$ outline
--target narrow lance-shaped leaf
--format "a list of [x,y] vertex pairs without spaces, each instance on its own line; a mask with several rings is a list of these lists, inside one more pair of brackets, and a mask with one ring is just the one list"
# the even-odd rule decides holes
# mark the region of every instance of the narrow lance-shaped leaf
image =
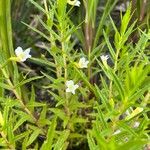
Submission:
[[55,134],[55,130],[57,123],[56,122],[57,118],[55,117],[52,122],[50,126],[49,127],[47,135],[47,138],[44,142],[40,150],[48,150],[46,149],[52,150],[53,142]]
[[89,132],[87,135],[88,144],[90,149],[91,150],[97,150],[98,147],[97,147],[93,138]]
[[27,146],[31,145],[36,139],[39,135],[41,132],[42,131],[38,128],[36,128],[30,136],[28,142],[27,141]]
[[68,130],[66,130],[62,132],[61,135],[56,143],[54,147],[54,150],[59,150],[63,148],[64,145],[65,147],[66,140],[67,140],[70,133],[70,131]]

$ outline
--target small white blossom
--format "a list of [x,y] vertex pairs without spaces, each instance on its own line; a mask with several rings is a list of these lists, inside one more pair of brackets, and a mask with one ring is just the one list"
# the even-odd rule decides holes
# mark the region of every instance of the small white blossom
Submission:
[[138,128],[140,124],[141,123],[136,121],[133,126],[133,128]]
[[75,90],[80,86],[78,84],[74,84],[74,81],[72,80],[68,80],[70,81],[66,81],[66,85],[67,87],[66,92],[72,92],[70,93],[75,94]]
[[100,56],[102,61],[105,62],[109,59],[109,56],[107,55],[103,55],[101,56]]
[[81,58],[80,59],[78,64],[78,68],[87,68],[87,66],[89,62],[90,61],[88,61],[83,57]]
[[121,130],[117,129],[119,130],[116,130],[113,134],[113,135],[117,135],[117,134],[121,133]]
[[79,7],[81,3],[79,2],[81,1],[77,0],[74,5]]
[[19,61],[23,62],[27,60],[25,59],[31,58],[31,55],[29,54],[30,52],[30,48],[27,49],[23,51],[24,50],[20,47],[18,47],[15,49],[15,53],[18,59],[18,61]]
[[104,66],[107,68],[108,68],[107,59],[108,61],[109,57],[108,55],[103,55],[101,56],[100,56]]
[[67,0],[68,4],[72,5],[77,6],[79,7],[81,3],[80,2],[79,0],[73,0],[75,1],[68,0],[68,2]]
[[118,6],[117,5],[115,9],[122,12],[126,12],[127,8],[129,7],[130,3],[128,0],[126,3],[122,3],[122,4]]

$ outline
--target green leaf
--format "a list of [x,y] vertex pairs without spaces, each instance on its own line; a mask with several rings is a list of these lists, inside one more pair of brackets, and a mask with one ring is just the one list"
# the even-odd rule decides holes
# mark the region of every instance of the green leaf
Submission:
[[96,34],[94,42],[94,47],[93,45],[94,49],[96,47],[99,40],[100,36],[102,33],[103,26],[106,20],[106,19],[113,8],[118,0],[113,0],[115,1],[109,0],[108,0],[105,6],[105,8],[101,18],[98,24],[98,28]]
[[40,11],[46,14],[47,14],[47,13],[44,8],[42,8],[39,4],[32,0],[29,0],[32,4],[36,6]]
[[95,93],[94,89],[92,85],[92,83],[91,85],[87,78],[85,74],[83,72],[79,70],[75,67],[74,67],[76,71],[81,78],[84,82],[90,89],[91,91]]
[[95,143],[95,142],[90,133],[88,133],[87,136],[88,143],[90,150],[97,150],[98,147],[97,146]]
[[32,57],[31,60],[35,61],[33,62],[39,65],[41,65],[47,67],[56,67],[55,64],[47,60],[48,59],[35,58]]
[[22,124],[28,120],[30,118],[27,116],[23,116],[25,117],[21,117],[21,119],[17,121],[13,129],[13,131],[14,131],[19,128]]
[[39,135],[41,132],[42,131],[38,128],[36,128],[30,136],[28,142],[27,141],[27,146],[31,145],[36,139]]
[[0,138],[0,145],[2,148],[7,147],[7,144],[3,138]]
[[26,150],[27,146],[28,139],[29,135],[29,133],[28,133],[23,140],[21,149],[24,150]]
[[131,5],[130,5],[127,10],[124,16],[123,17],[122,21],[121,22],[121,27],[120,32],[122,37],[124,35],[128,26],[129,22],[131,18]]
[[57,2],[58,16],[60,16],[61,19],[64,19],[65,18],[65,14],[66,10],[67,0],[58,0]]
[[35,76],[37,77],[33,77],[22,81],[16,85],[15,84],[15,88],[17,88],[21,86],[34,80],[37,80],[43,78],[43,76]]
[[[26,105],[30,105],[34,103],[35,101],[35,93],[34,86],[32,84],[31,92],[31,96],[28,104]],[[31,107],[27,106],[32,113],[34,112],[34,107]]]
[[75,117],[76,118],[71,118],[70,122],[71,121],[73,123],[84,123],[88,122],[88,120],[83,118]]
[[[56,100],[61,103],[59,103],[59,104],[63,104],[65,101],[66,100],[62,97],[61,97],[53,92],[52,91],[48,91],[55,99]],[[58,104],[57,104],[57,105],[58,105]]]
[[61,134],[61,135],[58,139],[54,147],[54,150],[60,150],[65,146],[66,140],[67,140],[70,133],[70,131],[68,130],[64,130]]
[[13,117],[13,113],[11,112],[9,116],[9,121],[8,119],[9,123],[9,126],[7,126],[7,134],[8,138],[7,136],[9,143],[11,143],[12,146],[15,147],[15,143],[14,139],[15,135],[14,137],[13,126],[13,122],[15,118]]
[[15,136],[14,139],[16,142],[19,141],[27,136],[31,133],[30,129],[29,131],[26,131],[20,134]]
[[47,105],[46,104],[38,102],[32,102],[34,103],[29,102],[26,106],[29,108],[39,107],[43,107]]
[[13,88],[14,87],[11,87],[7,84],[0,82],[0,87],[2,87],[3,88],[11,91]]
[[135,101],[141,97],[142,97],[145,92],[149,89],[150,89],[150,84],[148,84],[148,85],[140,89],[136,92],[134,93],[136,94],[131,95],[128,100],[131,101]]
[[101,130],[99,126],[100,126],[101,123],[98,119],[94,125],[94,127],[92,133],[93,135],[96,139],[97,144],[99,149],[106,150],[108,149],[108,144],[104,137],[104,135],[103,135]]
[[108,47],[111,55],[112,55],[113,60],[115,60],[115,56],[116,56],[114,49],[109,41],[109,40],[104,30],[103,31],[104,37]]
[[55,129],[57,124],[56,121],[57,118],[55,117],[52,122],[50,126],[49,127],[47,135],[47,138],[44,142],[40,150],[48,150],[46,149],[51,150],[52,150],[52,147],[55,134]]
[[132,140],[122,145],[117,147],[116,150],[122,150],[120,149],[125,150],[139,150],[143,149],[143,146],[149,143],[147,142],[149,141],[139,139],[137,140]]
[[124,96],[125,98],[124,94],[125,96],[124,91],[123,84],[118,76],[114,73],[112,72],[114,71],[109,70],[109,72],[111,76],[111,80],[115,82],[114,83],[120,95],[122,100],[124,100]]
[[47,109],[47,105],[45,105],[45,107],[44,105],[40,114],[39,121],[46,119]]
[[23,22],[22,21],[23,24],[27,26],[27,27],[31,29],[40,35],[48,41],[50,41],[50,38],[42,32],[35,28]]
[[119,122],[118,125],[119,126],[129,133],[133,135],[134,137],[138,138],[139,136],[134,130],[127,125],[125,125],[127,124],[123,122]]
[[100,120],[100,121],[102,124],[103,129],[107,129],[108,128],[107,123],[105,120],[104,115],[101,110],[101,107],[100,109],[98,102],[97,104],[97,108],[96,106],[98,113],[98,117]]
[[110,107],[111,108],[108,102],[109,102],[109,99],[107,98],[106,97],[104,94],[102,94],[101,90],[100,90],[96,84],[95,83],[96,92],[97,90],[98,100],[100,97],[102,101],[102,105],[103,103],[107,111],[110,111]]
[[51,111],[57,116],[63,120],[66,118],[66,115],[63,110],[56,108],[49,108],[50,112]]
[[15,108],[13,111],[18,114],[21,118],[25,118],[29,120],[28,121],[32,122],[33,120],[32,116],[30,116],[30,115],[25,113],[25,112],[19,110],[15,110]]

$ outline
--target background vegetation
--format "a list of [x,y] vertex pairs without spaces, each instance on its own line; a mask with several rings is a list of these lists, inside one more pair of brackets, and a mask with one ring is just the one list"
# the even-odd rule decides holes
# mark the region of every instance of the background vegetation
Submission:
[[[20,149],[24,150],[28,149],[55,150],[75,149],[92,150],[136,150],[149,149],[149,116],[150,80],[149,76],[150,72],[149,52],[150,46],[150,2],[147,0],[143,1],[137,0],[128,1],[124,0],[82,0],[79,7],[70,4],[69,0],[0,0],[0,149]],[[14,54],[18,45],[24,49],[31,48],[31,53],[32,57],[24,62],[19,61],[18,57]],[[66,83],[71,80],[77,85],[74,94],[66,91],[67,87]],[[85,62],[81,63],[81,58],[85,58]]]

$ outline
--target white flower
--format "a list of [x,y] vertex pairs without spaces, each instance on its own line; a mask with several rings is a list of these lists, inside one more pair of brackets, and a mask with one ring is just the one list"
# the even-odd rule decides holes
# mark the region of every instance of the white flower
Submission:
[[122,4],[118,6],[117,5],[115,9],[122,12],[126,12],[127,8],[129,7],[130,3],[128,0],[126,3],[122,3]]
[[87,60],[83,57],[81,58],[80,59],[78,64],[78,68],[87,68],[87,66],[89,62],[90,61],[85,61]]
[[30,52],[30,48],[27,49],[23,51],[24,50],[20,47],[18,47],[15,49],[15,53],[18,59],[18,61],[19,61],[23,62],[27,60],[25,59],[31,58],[31,55],[29,54]]
[[108,61],[109,57],[108,55],[103,55],[101,56],[100,56],[104,66],[107,68],[108,68],[107,59]]
[[66,81],[66,85],[67,87],[66,92],[72,92],[70,93],[75,94],[75,90],[80,86],[78,84],[74,84],[73,80],[68,80],[70,81]]
[[78,6],[79,7],[81,3],[80,2],[79,0],[76,0],[75,4],[74,5],[74,6]]
[[100,56],[102,61],[105,62],[109,59],[109,56],[107,55],[103,55],[101,56]]
[[140,124],[141,123],[136,121],[133,126],[134,128],[138,128]]
[[69,2],[67,3],[71,5],[78,6],[79,7],[81,3],[80,2],[79,0],[73,0],[75,1],[70,0],[66,1]]
[[117,134],[121,133],[121,130],[117,129],[119,130],[116,130],[113,134],[113,135],[117,135]]

